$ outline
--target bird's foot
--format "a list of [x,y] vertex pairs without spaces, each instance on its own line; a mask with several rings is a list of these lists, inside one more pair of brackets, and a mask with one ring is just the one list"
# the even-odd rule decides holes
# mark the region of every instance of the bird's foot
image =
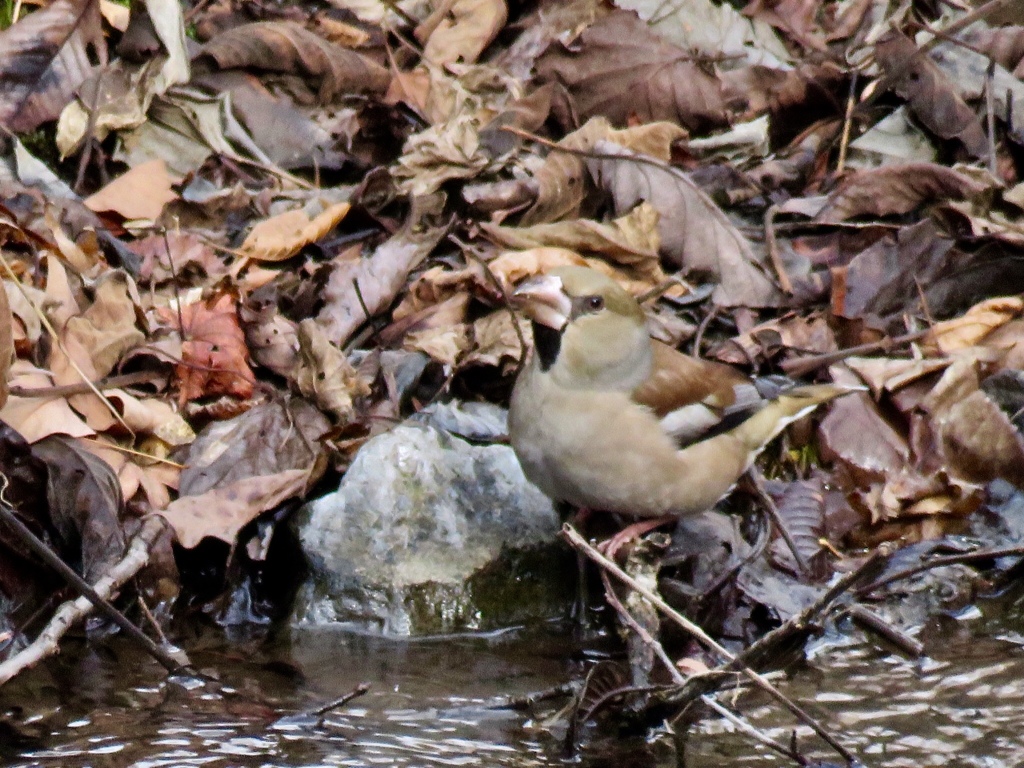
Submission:
[[598,549],[608,558],[614,559],[617,553],[624,545],[657,528],[670,523],[675,523],[678,518],[674,514],[645,520],[629,525],[608,539],[598,545]]

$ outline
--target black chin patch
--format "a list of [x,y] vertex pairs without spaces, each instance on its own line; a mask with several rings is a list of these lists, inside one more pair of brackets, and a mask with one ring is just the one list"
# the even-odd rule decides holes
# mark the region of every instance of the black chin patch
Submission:
[[561,331],[533,321],[532,326],[535,349],[540,364],[541,370],[546,372],[554,363],[559,353],[562,337]]

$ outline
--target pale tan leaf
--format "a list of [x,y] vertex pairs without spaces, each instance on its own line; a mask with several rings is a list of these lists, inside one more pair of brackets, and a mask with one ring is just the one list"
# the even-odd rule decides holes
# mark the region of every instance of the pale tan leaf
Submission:
[[[20,397],[11,395],[0,411],[0,419],[22,435],[30,444],[54,434],[61,434],[77,437],[91,436],[96,433],[71,409],[65,397]],[[40,389],[55,386],[49,372],[36,368],[26,361],[19,360],[12,365],[10,373],[10,384],[28,389]]]
[[470,64],[475,63],[480,55],[504,26],[507,18],[507,8],[504,0],[454,0],[440,3],[433,14],[417,27],[416,36],[424,44],[423,57],[428,61],[438,66],[460,62]]
[[324,332],[314,319],[306,319],[299,323],[297,337],[299,348],[299,359],[293,375],[300,392],[324,410],[332,414],[342,423],[347,423],[353,415],[353,398],[369,395],[370,383],[363,379],[340,350],[329,342]]
[[287,260],[297,254],[302,248],[315,242],[324,237],[344,219],[351,207],[348,202],[334,203],[312,219],[304,210],[291,210],[260,222],[254,226],[240,248],[242,253],[256,260],[274,262]]
[[978,344],[989,334],[1001,326],[1021,316],[1024,311],[1024,300],[1019,297],[996,297],[981,302],[970,308],[963,316],[934,324],[922,343],[930,350],[945,355]]
[[8,397],[9,378],[12,364],[15,357],[14,321],[6,290],[0,290],[0,409],[2,409]]
[[85,205],[92,210],[98,212],[112,211],[129,220],[141,219],[156,220],[166,204],[176,199],[178,195],[171,189],[172,181],[164,161],[156,159],[131,169],[85,200]]

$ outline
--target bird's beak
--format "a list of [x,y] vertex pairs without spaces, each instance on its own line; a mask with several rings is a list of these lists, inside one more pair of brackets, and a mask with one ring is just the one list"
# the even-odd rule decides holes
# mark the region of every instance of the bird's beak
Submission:
[[560,278],[552,275],[546,275],[527,280],[516,289],[511,298],[513,304],[521,308],[528,317],[535,322],[559,331],[568,323],[572,310],[572,302],[564,289]]

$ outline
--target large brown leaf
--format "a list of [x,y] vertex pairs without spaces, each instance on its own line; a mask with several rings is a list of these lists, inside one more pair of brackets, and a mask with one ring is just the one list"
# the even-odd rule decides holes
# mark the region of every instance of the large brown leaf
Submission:
[[619,11],[605,16],[583,32],[571,47],[554,45],[536,62],[539,78],[561,83],[572,97],[574,113],[581,119],[603,114],[615,125],[623,125],[633,118],[646,122],[661,120],[675,121],[694,132],[727,125],[732,114],[744,109],[746,101],[741,94],[731,91],[714,75],[694,61],[687,51],[666,42],[655,34],[632,13]]
[[319,98],[325,102],[330,101],[338,95],[350,93],[384,93],[391,78],[387,70],[364,56],[328,41],[293,22],[260,22],[233,28],[217,36],[203,47],[201,57],[216,64],[221,69],[250,67],[267,71],[286,72],[309,76],[319,81]]
[[[594,147],[605,158],[587,161],[592,174],[613,197],[616,211],[626,212],[645,199],[659,213],[658,232],[662,240],[661,253],[666,260],[687,271],[708,274],[717,284],[712,299],[720,306],[774,307],[781,303],[782,295],[763,270],[763,259],[756,256],[747,240],[729,220],[719,207],[693,183],[685,173],[665,165],[653,164],[615,143],[604,141]],[[621,154],[622,160],[606,157]]]
[[836,223],[862,215],[879,216],[902,215],[930,202],[965,199],[979,195],[987,189],[986,185],[948,167],[930,163],[888,164],[878,169],[856,172],[847,177],[831,195],[825,206],[815,219],[823,223]]
[[414,234],[400,233],[383,244],[369,257],[342,261],[336,265],[323,291],[325,305],[317,319],[323,327],[330,342],[340,347],[361,324],[390,305],[404,286],[410,273],[433,249],[441,235],[437,230]]
[[876,59],[888,78],[891,88],[901,97],[907,100],[911,112],[931,132],[944,139],[959,139],[973,156],[982,158],[987,152],[987,140],[979,118],[961,97],[956,87],[927,55],[921,52],[913,41],[900,33],[892,33],[878,42],[875,47]]
[[15,132],[25,132],[56,118],[74,95],[77,88],[94,70],[89,51],[102,64],[106,64],[107,50],[102,31],[98,0],[56,0],[48,6],[30,14],[0,34],[0,124]]

